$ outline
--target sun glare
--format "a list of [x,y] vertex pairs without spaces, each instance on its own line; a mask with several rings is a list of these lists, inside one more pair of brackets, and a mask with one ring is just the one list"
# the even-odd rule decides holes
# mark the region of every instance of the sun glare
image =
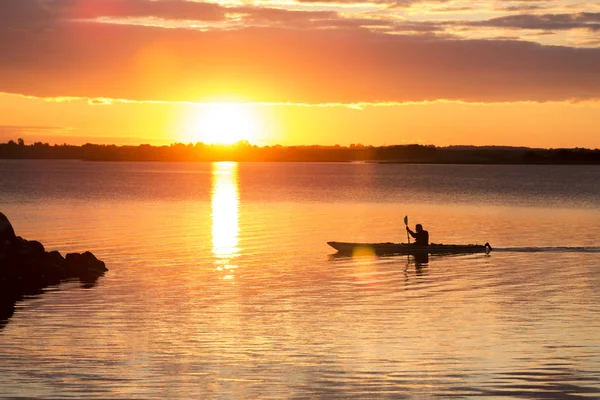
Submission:
[[232,144],[244,140],[251,142],[256,140],[258,128],[258,122],[251,105],[240,103],[214,103],[210,104],[204,104],[196,108],[197,111],[191,119],[188,135],[188,140],[195,142],[202,142],[206,144]]

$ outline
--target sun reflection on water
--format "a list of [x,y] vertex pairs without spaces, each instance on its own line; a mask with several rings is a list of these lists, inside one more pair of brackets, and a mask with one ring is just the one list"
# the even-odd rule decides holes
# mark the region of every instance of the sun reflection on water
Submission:
[[225,273],[222,279],[234,279],[233,270],[238,267],[231,262],[238,256],[239,249],[238,247],[239,229],[239,202],[238,179],[238,164],[234,162],[217,162],[212,164],[212,179],[211,200],[212,236],[213,252],[216,262],[217,270]]

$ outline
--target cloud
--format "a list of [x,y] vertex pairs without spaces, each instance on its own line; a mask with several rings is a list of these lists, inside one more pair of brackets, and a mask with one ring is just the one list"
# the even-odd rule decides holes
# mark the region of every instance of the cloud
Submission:
[[280,23],[293,23],[320,20],[328,20],[340,18],[338,13],[333,11],[295,11],[291,10],[270,8],[244,6],[246,7],[234,7],[227,9],[231,13],[244,15],[245,22],[252,23],[271,23],[275,22]]
[[600,13],[591,13],[581,12],[583,13],[559,14],[531,14],[513,15],[494,18],[484,21],[478,21],[466,23],[466,25],[473,26],[479,26],[503,28],[525,29],[546,30],[551,31],[577,29],[588,29],[594,31],[600,31]]
[[535,11],[542,9],[548,8],[549,7],[545,5],[535,4],[519,4],[517,5],[512,5],[506,6],[502,5],[497,8],[497,10],[509,12],[514,13],[514,12]]
[[390,8],[407,8],[411,7],[416,4],[423,3],[448,3],[453,0],[367,0],[369,1],[361,0],[295,0],[299,3],[312,4],[337,4],[342,5],[365,4],[375,4],[389,7]]
[[83,19],[95,19],[104,17],[115,18],[144,18],[151,17],[165,19],[186,20],[216,21],[225,19],[226,8],[214,3],[179,0],[163,0],[159,1],[149,0],[24,0],[12,1],[0,1],[0,22],[4,27],[8,26],[24,28],[48,28],[61,21]]
[[436,9],[431,10],[432,12],[441,13],[453,13],[469,11],[474,11],[478,10],[473,6],[470,6],[458,5],[456,6],[451,6],[435,8]]
[[225,16],[225,8],[215,3],[187,1],[185,0],[164,0],[160,1],[140,0],[70,0],[76,3],[72,16],[78,18],[94,18],[103,17],[126,18],[153,17],[165,19],[186,20],[199,20],[210,21],[223,20]]
[[73,128],[67,127],[43,126],[24,126],[0,125],[0,137],[11,137],[21,135],[56,135],[67,134],[71,132]]
[[0,31],[45,32],[55,29],[57,24],[73,22],[86,22],[150,25],[157,27],[192,28],[191,24],[187,25],[183,22],[212,22],[212,29],[233,29],[242,26],[266,26],[309,29],[311,28],[366,27],[386,28],[390,31],[432,31],[431,27],[417,23],[411,23],[412,29],[408,29],[406,24],[397,25],[398,18],[388,16],[361,18],[343,16],[336,11],[292,10],[287,9],[253,6],[223,6],[218,4],[176,0],[162,0],[158,1],[144,0],[46,0],[43,7],[40,0],[22,0],[17,3],[8,2],[0,3]]
[[88,104],[91,105],[97,105],[101,106],[106,105],[112,105],[114,100],[107,98],[91,98],[89,99],[88,100]]
[[[439,36],[441,22],[404,21],[382,18],[338,18],[335,12],[299,12],[248,7],[232,8],[253,22],[276,21],[275,25],[205,31],[102,23],[68,19],[68,15],[98,15],[98,9],[78,11],[75,6],[118,4],[130,4],[140,6],[118,11],[120,15],[139,16],[151,7],[147,1],[20,0],[0,3],[0,22],[10,19],[3,12],[9,10],[16,23],[0,26],[0,91],[55,98],[74,97],[169,101],[198,101],[220,96],[239,96],[250,101],[306,103],[342,103],[432,101],[439,99],[474,101],[554,101],[600,97],[600,50],[541,45],[517,40],[460,40]],[[542,19],[494,19],[463,24],[509,27],[533,26],[541,21],[548,25],[595,23],[596,13],[580,13],[569,17],[553,14]],[[154,2],[172,6],[171,16],[179,16],[182,0]]]

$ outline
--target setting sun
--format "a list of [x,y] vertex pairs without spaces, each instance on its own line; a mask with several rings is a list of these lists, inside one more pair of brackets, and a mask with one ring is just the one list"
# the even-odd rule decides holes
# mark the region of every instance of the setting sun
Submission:
[[190,119],[187,129],[187,139],[194,142],[202,142],[208,144],[232,144],[244,140],[251,142],[256,139],[258,128],[258,122],[256,116],[252,113],[251,106],[240,103],[212,103],[199,106],[196,113]]

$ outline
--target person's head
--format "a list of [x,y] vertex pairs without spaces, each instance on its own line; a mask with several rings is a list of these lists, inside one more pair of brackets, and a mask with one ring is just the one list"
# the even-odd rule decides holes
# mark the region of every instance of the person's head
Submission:
[[416,231],[419,232],[423,231],[423,228],[421,224],[416,224]]

